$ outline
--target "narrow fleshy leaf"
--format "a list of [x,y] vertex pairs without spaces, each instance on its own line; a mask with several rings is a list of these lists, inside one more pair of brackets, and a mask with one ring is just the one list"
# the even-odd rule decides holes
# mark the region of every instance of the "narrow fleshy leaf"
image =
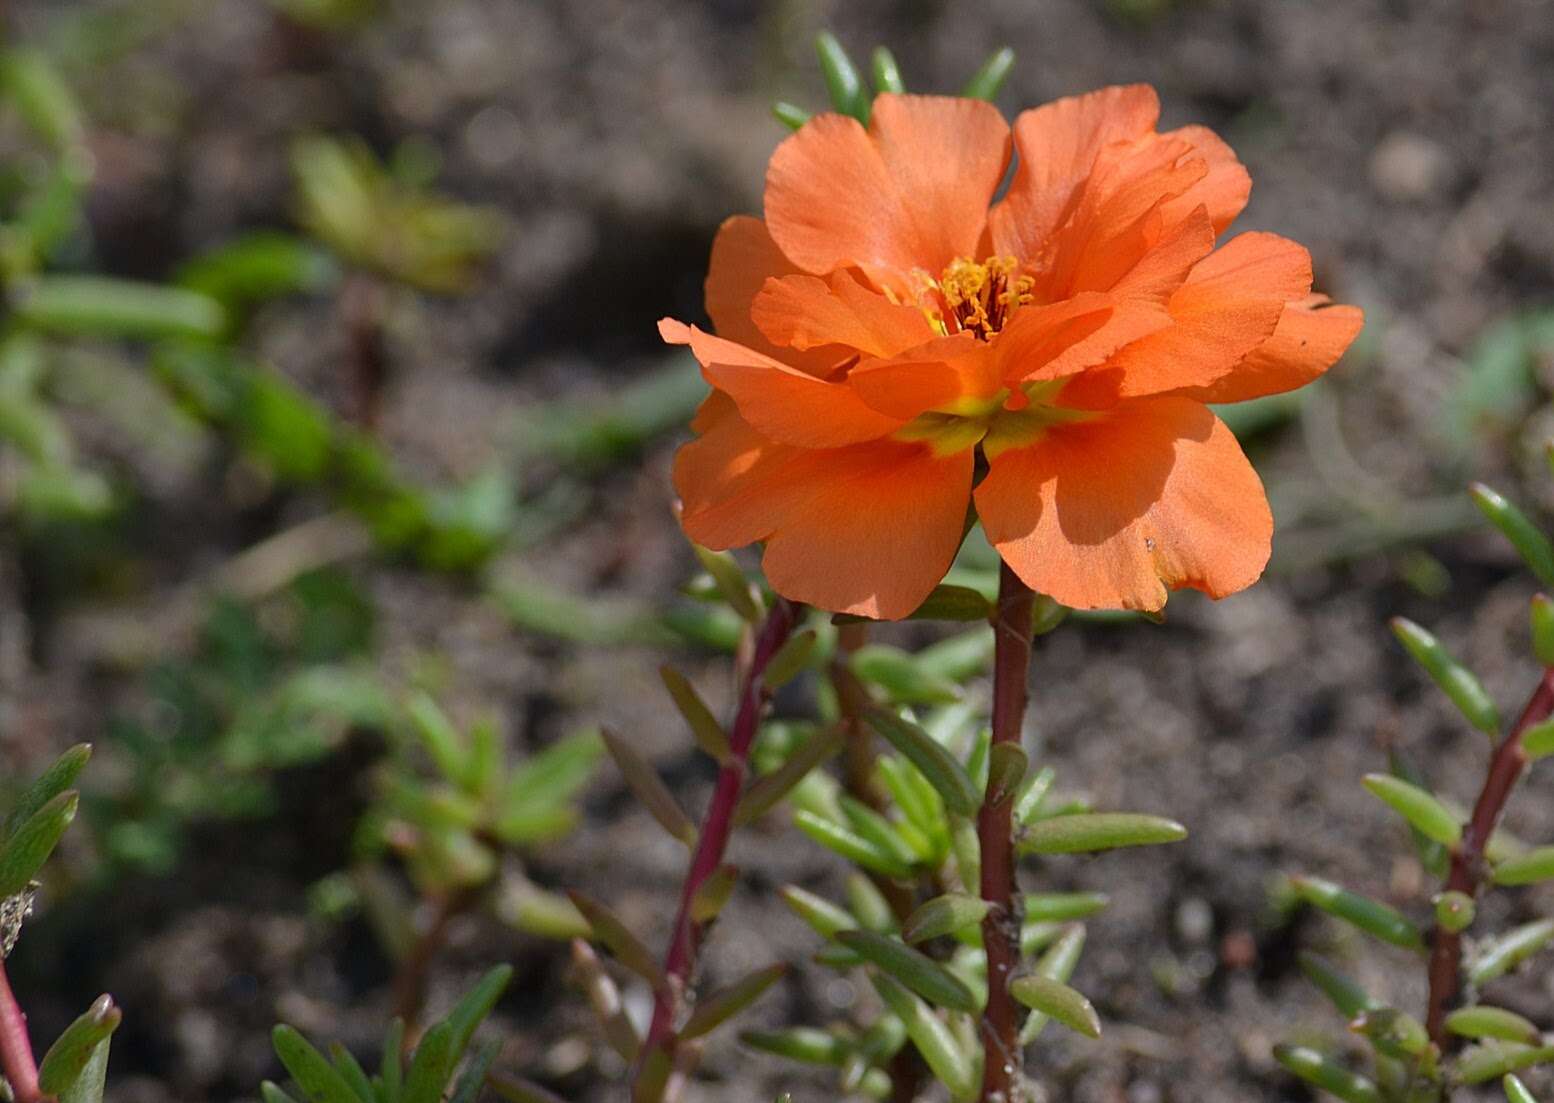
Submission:
[[827,729],[811,735],[780,767],[751,784],[740,799],[734,814],[735,827],[742,827],[758,819],[785,797],[814,770],[841,751],[846,745],[846,739],[838,729]]
[[1059,922],[1083,919],[1095,914],[1105,908],[1110,900],[1105,894],[1090,892],[1027,894],[1024,899],[1024,912],[1027,922]]
[[462,1057],[475,1031],[490,1013],[511,981],[513,970],[510,965],[502,964],[488,969],[470,990],[458,1002],[445,1020],[451,1030],[450,1048],[454,1064]]
[[1366,775],[1362,782],[1365,788],[1399,814],[1413,827],[1429,839],[1449,847],[1455,845],[1460,841],[1462,830],[1461,822],[1432,794],[1395,776],[1377,773]]
[[1156,816],[1128,813],[1089,813],[1041,819],[1023,829],[1017,848],[1023,854],[1062,854],[1090,852],[1124,847],[1161,844],[1179,841],[1187,836],[1187,830],[1176,822]]
[[272,1041],[276,1054],[296,1084],[312,1103],[358,1103],[354,1092],[344,1078],[325,1057],[294,1028],[281,1024],[272,1031]]
[[8,839],[21,824],[72,786],[91,757],[92,745],[83,743],[71,747],[56,759],[17,799],[0,830],[0,839]]
[[1473,984],[1481,985],[1506,974],[1554,941],[1554,919],[1543,919],[1514,929],[1501,937],[1481,943],[1476,957],[1469,969],[1469,976]]
[[948,893],[929,900],[916,909],[903,925],[902,936],[907,943],[921,942],[976,926],[986,915],[991,905],[986,901],[965,893]]
[[796,1027],[780,1030],[759,1030],[745,1031],[740,1034],[740,1041],[748,1047],[788,1059],[815,1065],[838,1066],[847,1058],[850,1048],[846,1042],[825,1031],[807,1027]]
[[342,1043],[334,1042],[329,1046],[329,1054],[331,1061],[363,1103],[378,1103],[369,1077],[354,1056]]
[[630,1063],[636,1060],[640,1046],[640,1038],[626,1011],[618,988],[591,945],[579,937],[571,942],[573,970],[576,982],[582,988],[596,1019],[600,1024],[606,1041],[625,1062]]
[[691,914],[693,921],[699,924],[706,924],[715,920],[729,900],[738,881],[738,868],[730,864],[725,864],[718,867],[698,888],[691,902]]
[[906,91],[896,59],[889,49],[883,46],[877,46],[871,56],[871,68],[876,92],[901,94]]
[[1506,1042],[1489,1041],[1472,1047],[1461,1054],[1452,1070],[1454,1079],[1463,1084],[1472,1085],[1503,1077],[1508,1074],[1539,1065],[1554,1062],[1554,1046],[1532,1046]]
[[70,1086],[59,1094],[58,1103],[103,1103],[109,1060],[111,1039],[105,1038],[94,1048],[81,1072]]
[[904,1025],[908,1036],[930,1070],[957,1101],[971,1098],[976,1090],[976,1072],[974,1062],[946,1023],[913,993],[885,974],[870,972],[870,979],[883,1002]]
[[673,837],[688,847],[694,847],[697,837],[696,828],[675,799],[656,770],[643,758],[629,742],[610,729],[603,729],[602,734],[606,747],[633,793],[658,823]]
[[720,764],[728,761],[730,754],[728,737],[720,724],[690,682],[676,669],[666,665],[661,667],[659,673],[678,710],[686,721],[698,745],[703,751]]
[[72,1087],[82,1075],[96,1050],[116,1030],[122,1019],[122,1014],[109,995],[103,995],[59,1036],[46,1053],[39,1067],[39,1085],[45,1095],[59,1095]]
[[1508,1073],[1504,1078],[1502,1085],[1508,1103],[1537,1103],[1537,1101],[1518,1077]]
[[869,99],[858,70],[835,35],[828,31],[822,31],[817,35],[815,45],[822,73],[833,107],[837,112],[852,116],[867,125],[869,117]]
[[[1421,833],[1418,829],[1410,825],[1409,831],[1412,844],[1422,864],[1434,877],[1445,880],[1449,865],[1449,853],[1445,846]],[[1388,749],[1389,769],[1392,775],[1421,789],[1430,789],[1427,780],[1411,757],[1394,745]]]
[[1393,632],[1410,654],[1438,685],[1468,721],[1493,739],[1499,737],[1500,721],[1498,709],[1476,676],[1447,652],[1433,634],[1406,618],[1397,617],[1390,622]]
[[1494,867],[1493,879],[1496,884],[1510,886],[1530,884],[1554,878],[1554,845],[1534,849],[1522,854],[1503,860]]
[[885,972],[902,984],[935,1005],[970,1013],[977,1011],[977,1001],[970,989],[943,965],[896,939],[872,931],[857,930],[840,932],[835,940]]
[[298,1103],[297,1100],[271,1081],[263,1081],[260,1086],[261,1097],[262,1103]]
[[[1085,943],[1086,935],[1084,926],[1076,923],[1063,926],[1058,936],[1046,950],[1034,969],[1034,974],[1058,983],[1066,983],[1072,976],[1077,966]],[[1028,1016],[1020,1034],[1020,1040],[1023,1045],[1028,1045],[1042,1033],[1050,1018],[1045,1012],[1036,1011]]]
[[705,1035],[751,1005],[788,972],[788,965],[779,963],[751,973],[741,979],[698,1000],[694,1011],[679,1032],[679,1038],[690,1039]]
[[442,1099],[456,1063],[453,1051],[454,1029],[447,1021],[434,1026],[422,1037],[412,1057],[405,1079],[402,1097],[403,1103],[437,1103]]
[[827,939],[833,938],[842,931],[856,929],[860,926],[857,920],[851,913],[834,903],[797,886],[787,885],[778,891],[785,903],[816,932]]
[[768,688],[775,690],[788,683],[808,666],[817,642],[817,635],[813,629],[805,629],[792,635],[771,659],[764,672],[764,680]]
[[1529,728],[1523,735],[1522,746],[1529,758],[1534,759],[1545,757],[1554,753],[1554,717]]
[[920,727],[887,710],[872,709],[864,715],[870,726],[916,767],[938,793],[949,811],[964,816],[974,815],[980,805],[980,792],[965,769],[947,749]]
[[591,925],[594,938],[607,947],[622,964],[645,979],[657,990],[667,987],[667,979],[656,959],[637,937],[630,932],[614,913],[597,901],[577,891],[569,891],[568,896]]
[[1448,932],[1459,933],[1471,926],[1476,915],[1476,905],[1472,897],[1464,893],[1456,891],[1439,893],[1432,901],[1434,906],[1437,925]]
[[695,553],[702,567],[711,576],[725,600],[741,618],[753,625],[761,619],[761,612],[752,594],[750,583],[732,556],[725,552],[716,552],[693,544]]
[[905,879],[911,876],[911,866],[891,853],[841,825],[805,810],[794,812],[794,824],[814,841],[867,870],[889,877]]
[[1554,602],[1547,594],[1539,593],[1532,598],[1530,605],[1530,618],[1531,637],[1535,654],[1540,662],[1546,666],[1554,666]]
[[1035,774],[1028,776],[1021,788],[1016,800],[1014,815],[1016,823],[1027,826],[1039,813],[1043,802],[1051,790],[1056,776],[1053,767],[1045,767]]
[[1386,942],[1408,949],[1421,951],[1426,947],[1418,927],[1393,908],[1350,891],[1323,879],[1311,877],[1295,877],[1290,881],[1297,894],[1307,902]]
[[0,849],[0,900],[21,893],[41,870],[75,816],[80,801],[75,791],[65,791],[56,795],[20,824]]
[[1473,1039],[1496,1039],[1534,1045],[1541,1041],[1541,1032],[1534,1023],[1522,1016],[1506,1009],[1484,1005],[1456,1009],[1445,1018],[1445,1028],[1453,1034]]
[[850,660],[851,669],[861,680],[882,690],[891,701],[906,705],[935,705],[952,703],[960,699],[962,691],[955,681],[931,669],[925,654],[914,655],[899,648],[882,644],[869,644],[854,652]]
[[502,1042],[494,1039],[479,1048],[461,1072],[448,1099],[448,1103],[475,1103],[486,1085],[489,1072],[502,1049]]
[[1305,1046],[1279,1045],[1274,1047],[1274,1058],[1285,1068],[1298,1077],[1348,1103],[1383,1103],[1383,1096],[1374,1082],[1348,1070],[1317,1051]]
[[905,840],[890,821],[861,801],[843,793],[838,799],[838,803],[851,828],[861,836],[909,866],[917,861],[917,853]]
[[1015,794],[1023,783],[1029,764],[1028,756],[1017,743],[1000,743],[990,747],[988,759],[988,771],[985,792],[985,802],[991,805],[1000,804]]
[[1299,964],[1304,974],[1333,1004],[1346,1019],[1351,1019],[1364,1012],[1379,1009],[1382,1005],[1355,982],[1325,959],[1315,954],[1302,952],[1299,956]]
[[771,109],[773,115],[778,121],[791,130],[798,131],[811,117],[810,112],[788,101],[773,101]]
[[845,892],[848,909],[857,918],[863,929],[887,934],[895,932],[897,924],[893,908],[874,880],[854,870],[848,874],[845,883]]
[[1349,1024],[1351,1031],[1366,1037],[1379,1052],[1398,1059],[1419,1058],[1431,1044],[1424,1026],[1416,1019],[1394,1008],[1383,1007],[1362,1012]]
[[1554,587],[1554,546],[1547,537],[1518,507],[1496,491],[1482,483],[1474,483],[1469,487],[1470,494],[1481,511],[1512,545],[1526,564],[1546,587]]
[[384,1098],[391,1103],[398,1103],[401,1095],[403,1076],[403,1047],[405,1032],[405,1022],[396,1016],[391,1022],[385,1033],[381,1056],[379,1079],[383,1086]]
[[965,85],[961,94],[965,97],[990,101],[995,98],[1009,75],[1015,60],[1015,53],[1010,47],[1001,47],[989,56]]
[[442,710],[431,697],[423,692],[412,694],[406,706],[406,711],[421,742],[440,773],[449,780],[456,783],[461,782],[465,774],[468,750],[462,737]]
[[1010,990],[1016,1000],[1081,1034],[1092,1039],[1099,1038],[1101,1031],[1100,1020],[1089,1000],[1075,990],[1060,982],[1038,974],[1028,974],[1014,979],[1010,985]]

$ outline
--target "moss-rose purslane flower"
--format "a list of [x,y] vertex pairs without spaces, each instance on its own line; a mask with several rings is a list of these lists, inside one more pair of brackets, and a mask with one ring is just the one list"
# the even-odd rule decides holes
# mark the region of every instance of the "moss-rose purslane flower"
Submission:
[[[1012,130],[991,104],[960,98],[880,95],[868,128],[841,114],[816,117],[778,147],[768,167],[763,219],[731,217],[714,243],[705,299],[717,336],[670,319],[660,324],[665,340],[690,345],[713,389],[675,463],[675,480],[690,538],[717,550],[765,541],[764,572],[779,593],[823,608],[889,619],[909,614],[942,578],[962,541],[969,503],[1003,559],[1031,587],[1070,607],[1159,609],[1171,588],[1193,587],[1219,597],[1251,585],[1268,559],[1273,524],[1262,485],[1229,430],[1207,406],[1291,390],[1313,380],[1337,360],[1361,327],[1360,310],[1311,294],[1311,260],[1304,247],[1268,232],[1217,240],[1245,205],[1251,180],[1228,146],[1202,126],[1157,133],[1158,98],[1141,84],[1064,99],[1020,115]],[[1019,157],[1007,194],[993,204],[1014,149]]]

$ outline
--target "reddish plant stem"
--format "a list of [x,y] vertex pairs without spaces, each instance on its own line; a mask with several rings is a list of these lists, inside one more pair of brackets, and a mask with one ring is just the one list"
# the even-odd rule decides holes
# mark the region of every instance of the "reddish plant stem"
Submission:
[[353,418],[366,433],[376,435],[381,421],[383,393],[388,373],[388,362],[383,333],[384,293],[382,287],[369,275],[355,273],[347,277],[339,295],[338,308],[346,332],[348,361],[353,391]]
[[[1504,810],[1507,800],[1529,760],[1522,742],[1525,732],[1554,713],[1554,667],[1547,668],[1513,729],[1492,755],[1485,781],[1459,843],[1453,848],[1446,890],[1475,896],[1483,883],[1485,870],[1484,851]],[[1429,991],[1426,1027],[1432,1040],[1444,1050],[1447,1040],[1444,1028],[1445,1017],[1460,986],[1462,935],[1437,926],[1433,933],[1428,975]]]
[[418,1021],[425,1002],[427,985],[432,964],[445,943],[449,927],[474,902],[475,896],[471,891],[455,889],[435,900],[433,915],[426,928],[418,937],[394,977],[395,1014],[407,1024],[403,1042],[408,1053],[419,1039]]
[[[981,1026],[985,1060],[981,1099],[986,1103],[1012,1103],[1022,1072],[1022,1056],[1018,1041],[1020,1014],[1009,988],[1019,963],[1021,915],[1016,891],[1012,807],[1012,793],[996,802],[986,802],[980,810],[977,823],[981,857],[981,898],[992,905],[981,926],[987,961],[988,995]],[[993,623],[995,642],[992,742],[1019,745],[1028,698],[1027,682],[1031,651],[1034,592],[1004,563]]]
[[699,889],[722,867],[746,773],[748,758],[770,693],[762,679],[766,666],[791,635],[797,617],[793,606],[778,597],[759,630],[747,661],[742,664],[737,710],[729,734],[729,758],[720,769],[683,885],[664,966],[668,986],[656,993],[652,1020],[633,1075],[634,1084],[640,1082],[650,1056],[659,1049],[673,1048],[676,1019],[693,976],[705,925],[695,922],[691,911]]
[[[845,753],[844,782],[850,795],[882,814],[887,806],[874,780],[874,756],[871,731],[862,716],[876,702],[850,667],[853,654],[868,643],[869,629],[866,623],[844,625],[839,629],[837,650],[831,661],[828,674],[836,694],[847,741]],[[889,1071],[892,1086],[891,1103],[910,1103],[918,1097],[926,1067],[913,1046],[903,1046],[890,1061]],[[911,888],[882,875],[869,873],[869,878],[887,901],[898,923],[905,923],[916,906],[916,896]]]
[[43,1098],[38,1081],[38,1070],[27,1030],[26,1016],[20,1007],[9,984],[2,959],[0,962],[0,1068],[11,1087],[16,1103],[39,1103]]

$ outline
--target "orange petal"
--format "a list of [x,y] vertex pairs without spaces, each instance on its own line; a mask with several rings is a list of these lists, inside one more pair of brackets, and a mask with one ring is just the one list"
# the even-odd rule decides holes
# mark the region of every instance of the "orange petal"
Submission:
[[660,321],[660,334],[670,343],[690,345],[709,383],[732,398],[744,418],[759,431],[776,440],[809,448],[836,447],[887,436],[903,423],[869,407],[844,383],[826,382],[752,350],[671,319]]
[[1223,377],[1210,385],[1180,392],[1205,403],[1229,403],[1294,390],[1319,377],[1341,357],[1363,327],[1363,312],[1356,306],[1330,304],[1326,296],[1312,295],[1285,304],[1272,336]]
[[838,449],[808,450],[766,441],[736,414],[717,423],[703,437],[682,447],[675,460],[675,483],[683,501],[682,524],[691,539],[718,550],[766,540],[763,567],[770,584],[786,597],[830,610],[886,619],[905,617],[920,604],[949,568],[962,537],[973,466],[971,450],[941,460],[925,447],[886,441]]
[[848,374],[848,383],[871,408],[907,420],[927,411],[951,406],[961,400],[989,398],[1000,386],[990,346],[966,332],[935,339],[893,358],[864,360]]
[[1067,355],[1102,329],[1117,311],[1117,301],[1107,294],[1084,293],[1073,298],[1050,304],[1025,306],[1016,310],[1002,332],[996,336],[993,346],[998,365],[996,373],[1001,382],[1011,385],[1028,381],[1055,379],[1080,370],[1103,357],[1106,352],[1096,351],[1089,363],[1080,362],[1084,357]]
[[721,225],[713,243],[705,287],[705,306],[719,336],[778,359],[821,378],[850,353],[844,349],[815,348],[799,352],[784,353],[766,337],[751,318],[751,306],[768,278],[794,275],[800,270],[778,250],[762,220],[748,216],[732,216]]
[[1305,296],[1312,279],[1309,252],[1297,243],[1270,233],[1248,233],[1239,235],[1196,265],[1170,301],[1171,326],[1126,346],[1108,363],[1106,371],[1120,373],[1118,393],[1126,397],[1209,386],[1225,376],[1272,335],[1288,301]]
[[1020,114],[1014,125],[1014,141],[1019,156],[1016,172],[1007,195],[991,212],[989,223],[996,252],[1025,259],[1041,257],[1057,229],[1071,213],[1078,192],[1089,177],[1099,152],[1110,143],[1134,140],[1152,132],[1159,115],[1158,97],[1150,86],[1138,85],[1109,87],[1084,95],[1064,98]]
[[997,454],[974,496],[988,539],[1027,584],[1071,608],[1162,608],[1169,588],[1194,587],[1218,598],[1245,588],[1259,577],[1269,556],[1273,523],[1262,485],[1228,428],[1200,403],[1172,396],[1129,400],[1089,421],[1055,427],[1033,445]]
[[1007,168],[1010,144],[1008,125],[989,103],[953,97],[884,95],[876,98],[868,131],[850,117],[827,113],[812,120],[779,146],[769,164],[765,197],[766,226],[784,254],[805,271],[823,275],[842,268],[858,267],[878,286],[909,293],[912,272],[918,268],[935,276],[956,256],[976,256],[986,222],[988,205]]
[[849,272],[834,273],[829,282],[807,275],[794,275],[768,281],[752,305],[751,318],[773,344],[804,350],[827,345],[844,347],[870,357],[889,357],[930,340],[935,334],[922,310],[894,302],[862,286]]
[[1206,206],[1217,234],[1222,234],[1246,206],[1252,186],[1250,175],[1229,146],[1212,131],[1203,126],[1188,126],[1161,134],[1160,139],[1168,141],[1180,140],[1187,142],[1207,166],[1206,175],[1181,195],[1165,204],[1161,210],[1168,222],[1186,217],[1199,205]]

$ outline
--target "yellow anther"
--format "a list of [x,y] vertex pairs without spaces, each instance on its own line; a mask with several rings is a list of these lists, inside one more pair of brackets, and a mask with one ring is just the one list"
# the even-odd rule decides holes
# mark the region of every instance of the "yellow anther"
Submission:
[[979,263],[965,257],[954,258],[936,281],[920,270],[916,275],[920,283],[919,300],[925,313],[940,332],[969,332],[982,339],[989,339],[1000,330],[1013,310],[1032,300],[1032,280],[1028,277],[1016,275],[1020,264],[1011,256],[993,256]]

